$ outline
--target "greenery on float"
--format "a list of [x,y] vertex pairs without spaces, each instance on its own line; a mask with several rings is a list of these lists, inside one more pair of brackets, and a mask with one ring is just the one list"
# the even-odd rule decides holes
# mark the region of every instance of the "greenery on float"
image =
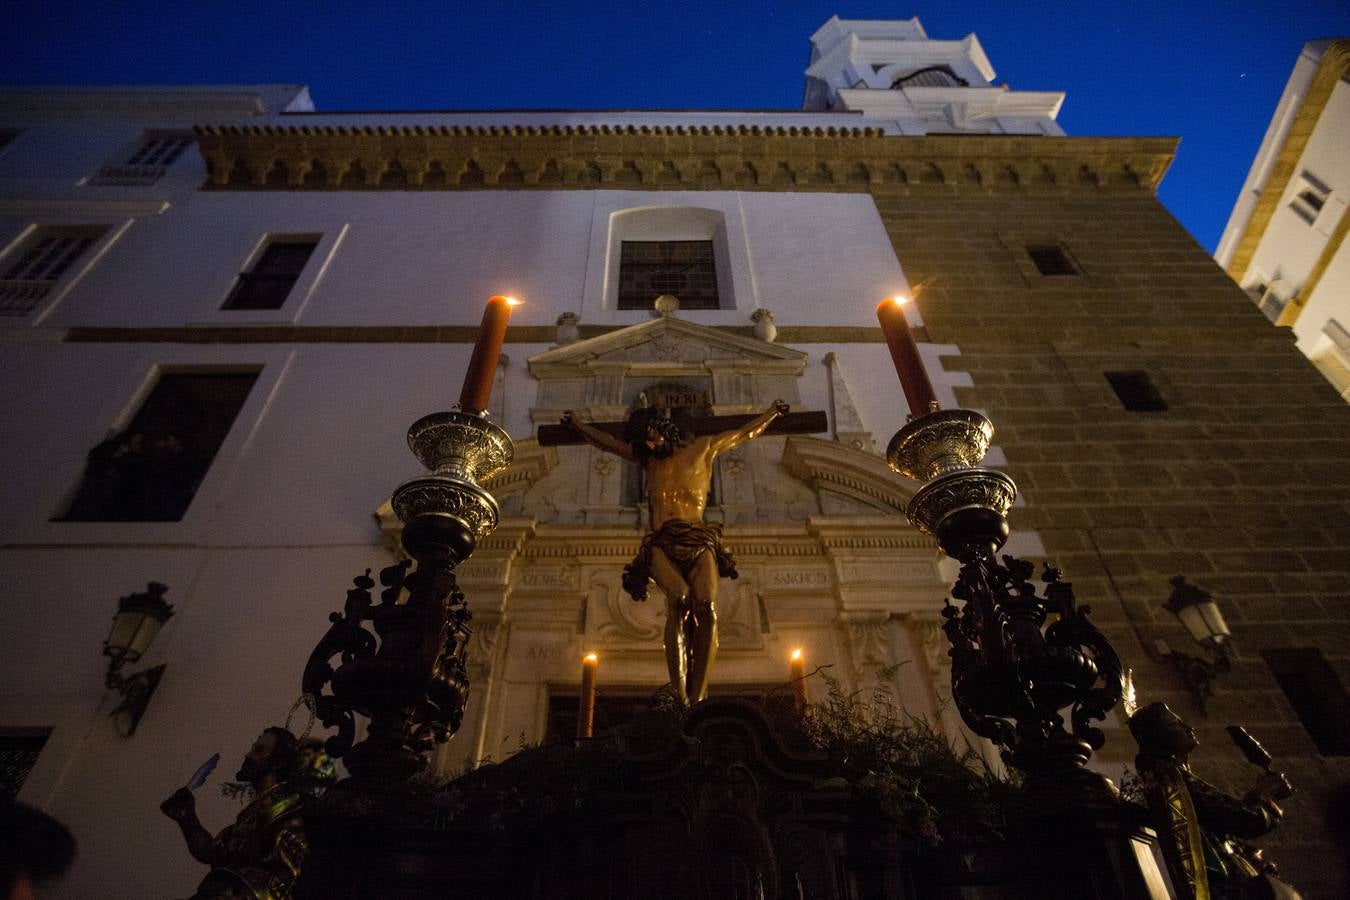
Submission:
[[[964,844],[1003,837],[1022,806],[1022,786],[963,739],[959,746],[937,731],[927,719],[904,712],[886,687],[880,686],[869,694],[844,692],[838,681],[824,674],[827,696],[814,705],[803,725],[816,746],[827,753],[839,776],[861,797],[875,804],[880,813],[897,825],[901,834],[931,848],[945,843]],[[878,681],[883,685],[891,680],[895,670],[887,670]]]

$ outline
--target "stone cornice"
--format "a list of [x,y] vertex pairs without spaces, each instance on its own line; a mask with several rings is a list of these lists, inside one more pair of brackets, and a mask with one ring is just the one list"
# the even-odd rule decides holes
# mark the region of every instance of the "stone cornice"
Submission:
[[208,190],[401,190],[568,189],[862,191],[885,185],[914,186],[969,184],[1002,189],[1091,187],[1156,188],[1176,152],[1174,138],[1047,137],[1003,135],[886,136],[876,128],[737,126],[518,126],[415,125],[346,127],[269,125],[198,126],[198,143],[208,168]]
[[1350,75],[1350,39],[1338,39],[1331,42],[1324,51],[1313,79],[1296,114],[1256,204],[1250,215],[1227,268],[1228,274],[1236,281],[1241,282],[1294,173],[1317,123],[1337,84]]

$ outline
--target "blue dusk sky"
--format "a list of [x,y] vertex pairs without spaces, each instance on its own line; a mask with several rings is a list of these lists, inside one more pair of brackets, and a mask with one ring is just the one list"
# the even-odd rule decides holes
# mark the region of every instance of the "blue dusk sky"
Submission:
[[1159,193],[1163,201],[1206,249],[1213,250],[1301,46],[1310,39],[1350,35],[1350,2],[1327,0],[1236,2],[991,2],[702,2],[402,2],[189,2],[0,0],[0,84],[137,84],[306,83],[320,111],[545,108],[795,109],[801,104],[809,35],[833,13],[845,18],[920,18],[931,38],[954,39],[976,32],[997,72],[997,80],[1018,89],[1067,91],[1059,121],[1070,135],[1170,135],[1182,137],[1180,152]]

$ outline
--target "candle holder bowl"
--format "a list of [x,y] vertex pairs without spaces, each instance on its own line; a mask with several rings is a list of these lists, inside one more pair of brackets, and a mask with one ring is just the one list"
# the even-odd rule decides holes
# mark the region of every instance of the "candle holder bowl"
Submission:
[[391,503],[395,513],[404,524],[404,546],[415,559],[442,547],[450,548],[450,555],[465,559],[478,540],[496,529],[500,511],[494,497],[480,486],[480,482],[510,465],[515,451],[508,433],[482,416],[456,410],[425,415],[408,429],[409,450],[431,471],[402,483],[394,492]]

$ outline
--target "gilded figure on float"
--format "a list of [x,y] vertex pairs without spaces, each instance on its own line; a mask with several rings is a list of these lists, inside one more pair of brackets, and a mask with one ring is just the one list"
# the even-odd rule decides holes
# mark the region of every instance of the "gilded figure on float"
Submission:
[[665,653],[672,691],[683,704],[706,698],[711,668],[718,646],[715,600],[720,577],[736,577],[734,561],[723,545],[720,524],[703,522],[716,456],[759,436],[790,407],[777,399],[765,412],[737,428],[713,434],[695,435],[658,409],[638,408],[627,418],[622,439],[576,419],[570,410],[561,417],[562,424],[576,431],[590,445],[640,465],[645,473],[649,508],[649,529],[634,560],[624,569],[623,586],[635,601],[646,600],[649,582],[654,580],[666,596]]
[[1140,749],[1135,763],[1159,832],[1159,843],[1180,900],[1297,900],[1299,893],[1278,878],[1277,869],[1245,840],[1265,835],[1277,826],[1284,813],[1276,801],[1292,796],[1293,790],[1284,774],[1269,770],[1270,755],[1242,729],[1230,725],[1230,735],[1251,761],[1266,767],[1254,786],[1241,798],[1228,794],[1192,773],[1188,756],[1199,746],[1194,730],[1165,704],[1157,701],[1132,714],[1128,725]]
[[212,837],[198,818],[193,790],[204,782],[220,754],[203,764],[187,786],[178,789],[160,805],[161,811],[179,825],[191,856],[210,868],[191,900],[219,900],[223,898],[247,898],[251,900],[285,900],[290,897],[308,850],[302,822],[303,793],[300,788],[304,781],[330,778],[336,775],[318,740],[299,741],[286,727],[269,727],[262,732],[246,755],[235,778],[241,783],[233,787],[252,797],[233,823]]

